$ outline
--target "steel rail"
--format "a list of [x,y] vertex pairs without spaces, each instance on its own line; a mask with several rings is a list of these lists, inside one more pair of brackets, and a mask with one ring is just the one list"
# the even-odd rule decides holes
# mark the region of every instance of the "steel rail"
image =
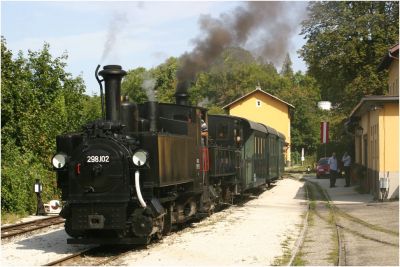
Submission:
[[53,261],[43,265],[44,266],[50,266],[61,265],[59,264],[70,260],[81,256],[89,252],[94,251],[99,248],[97,247],[88,249],[78,252],[77,252],[67,256]]
[[[80,259],[86,261],[91,258],[97,258],[94,263],[90,263],[90,265],[97,266],[107,265],[111,262],[119,258],[124,256],[133,250],[130,248],[123,248],[123,247],[119,250],[112,252],[112,255],[100,255],[103,253],[108,253],[104,246],[97,246],[78,252],[77,252],[67,256],[48,263],[43,266],[58,266],[66,264],[67,265],[72,265],[69,263],[75,263],[74,265],[82,266],[84,262],[80,263]],[[77,262],[69,262],[75,260]]]
[[346,266],[346,251],[345,244],[343,241],[343,237],[341,229],[341,225],[339,224],[336,216],[336,212],[334,208],[331,200],[324,189],[321,188],[321,191],[327,203],[329,204],[329,208],[333,217],[336,230],[336,232],[338,239],[338,257],[336,262],[336,266]]
[[292,266],[294,260],[299,252],[301,247],[303,244],[305,236],[308,226],[308,220],[310,208],[309,197],[307,188],[304,183],[304,188],[306,195],[306,199],[308,202],[306,215],[303,221],[303,228],[297,240],[290,259],[288,264],[286,265],[288,266]]
[[19,235],[36,230],[51,226],[51,225],[55,225],[63,223],[65,221],[62,217],[58,216],[52,216],[52,217],[35,220],[11,225],[3,226],[1,228],[1,239],[6,238],[7,238]]

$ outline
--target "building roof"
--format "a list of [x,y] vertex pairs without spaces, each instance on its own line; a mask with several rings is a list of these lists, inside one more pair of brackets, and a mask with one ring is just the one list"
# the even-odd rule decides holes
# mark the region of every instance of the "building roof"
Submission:
[[227,109],[228,108],[234,104],[251,95],[252,94],[257,93],[255,92],[260,92],[277,100],[287,105],[292,108],[296,108],[294,106],[282,100],[277,97],[262,90],[260,89],[262,88],[258,87],[256,89],[239,98],[228,104],[223,107],[223,109]]
[[399,44],[394,45],[396,46],[391,47],[388,51],[388,52],[383,58],[381,62],[378,67],[378,71],[381,71],[388,68],[392,62],[395,57],[398,61],[399,53]]
[[399,103],[399,96],[389,96],[381,95],[383,96],[375,95],[370,95],[372,96],[367,96],[361,99],[361,100],[356,106],[353,110],[350,115],[350,119],[353,117],[359,117],[369,111],[379,109],[383,104],[388,103],[395,102]]

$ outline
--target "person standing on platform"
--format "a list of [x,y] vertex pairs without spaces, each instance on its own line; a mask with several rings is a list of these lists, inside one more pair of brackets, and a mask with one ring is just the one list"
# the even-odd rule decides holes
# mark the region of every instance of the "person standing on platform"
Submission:
[[331,157],[328,159],[328,163],[330,167],[330,188],[335,187],[336,180],[337,174],[337,163],[336,154],[337,153],[333,152]]

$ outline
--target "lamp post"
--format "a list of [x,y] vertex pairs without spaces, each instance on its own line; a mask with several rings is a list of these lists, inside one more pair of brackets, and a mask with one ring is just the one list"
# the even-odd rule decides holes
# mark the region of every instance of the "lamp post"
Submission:
[[[329,141],[329,122],[325,115],[324,117],[323,115],[323,120],[321,123],[321,143],[325,144],[324,145],[324,155],[326,158],[326,148],[327,144]],[[322,110],[323,111],[328,111],[328,113],[331,109],[331,102],[329,101],[319,101],[318,104],[318,108]]]
[[34,186],[34,192],[36,193],[37,197],[37,206],[36,215],[45,215],[45,211],[43,203],[41,197],[41,193],[43,189],[42,183],[41,183],[39,179],[36,179]]

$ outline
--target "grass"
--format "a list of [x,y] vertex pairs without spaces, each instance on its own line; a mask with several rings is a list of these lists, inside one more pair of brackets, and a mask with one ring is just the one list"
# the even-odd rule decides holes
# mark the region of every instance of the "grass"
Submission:
[[301,251],[296,255],[296,256],[293,261],[292,264],[294,266],[306,266],[307,264],[307,262],[302,258],[303,254]]
[[[273,262],[272,266],[284,266],[288,264],[292,256],[291,253],[291,249],[290,244],[293,239],[291,237],[287,237],[286,240],[281,243],[281,245],[283,249],[283,255],[279,257],[275,258],[274,262]],[[306,262],[302,259],[303,254],[300,250],[299,252],[294,259],[292,263],[292,266],[305,266]]]
[[279,257],[277,257],[274,261],[273,266],[280,266],[287,265],[290,260],[291,256],[291,249],[289,246],[292,240],[292,239],[289,235],[281,244],[281,245],[283,249],[283,255]]
[[338,261],[339,253],[339,241],[338,237],[337,232],[334,215],[333,215],[332,211],[330,211],[329,222],[331,223],[332,227],[333,228],[331,237],[334,245],[332,249],[329,254],[329,259],[332,263],[332,264],[336,265]]
[[27,215],[28,214],[24,214],[6,213],[2,213],[1,216],[1,224],[11,224],[15,223],[22,218],[26,217]]

